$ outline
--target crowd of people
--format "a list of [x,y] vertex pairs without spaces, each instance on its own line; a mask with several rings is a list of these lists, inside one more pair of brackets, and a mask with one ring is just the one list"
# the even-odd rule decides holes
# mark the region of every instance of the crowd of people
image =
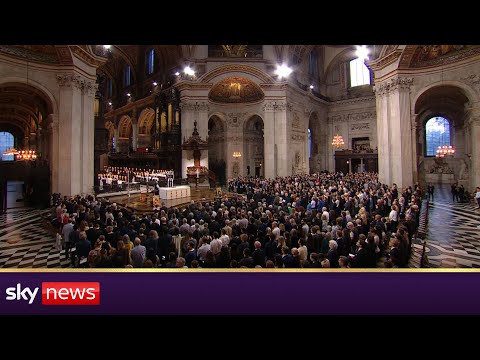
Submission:
[[418,226],[421,201],[424,194],[417,184],[401,189],[379,183],[377,173],[357,173],[344,175],[340,173],[322,173],[310,175],[299,175],[270,179],[243,177],[229,180],[227,186],[241,194],[197,202],[181,207],[164,207],[150,215],[137,213],[110,202],[106,198],[98,199],[93,195],[57,198],[53,222],[61,235],[64,249],[61,255],[72,259],[72,266],[87,267],[123,267],[254,268],[336,268],[343,267],[374,268],[379,265],[389,267],[407,267],[413,237]]

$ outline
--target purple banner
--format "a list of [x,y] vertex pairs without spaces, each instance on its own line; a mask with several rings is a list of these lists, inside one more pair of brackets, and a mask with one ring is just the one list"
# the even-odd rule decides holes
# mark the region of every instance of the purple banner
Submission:
[[328,271],[312,272],[257,271],[253,272],[206,272],[185,270],[177,272],[0,272],[0,315],[13,314],[109,314],[205,315],[210,314],[222,315],[261,314],[330,314],[334,315],[371,314],[381,315],[396,314],[421,314],[450,315],[480,314],[480,273],[473,270],[469,272],[403,272],[399,271],[385,272],[332,272]]

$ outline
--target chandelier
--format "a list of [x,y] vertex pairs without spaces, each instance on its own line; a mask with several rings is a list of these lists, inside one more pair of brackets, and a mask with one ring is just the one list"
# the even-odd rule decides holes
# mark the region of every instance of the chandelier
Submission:
[[445,145],[443,146],[438,146],[437,150],[436,151],[436,157],[442,157],[442,158],[446,156],[453,156],[455,153],[455,149],[451,145],[449,146]]
[[342,136],[337,134],[337,135],[334,136],[332,143],[332,145],[336,147],[337,149],[344,145],[344,141]]
[[16,155],[20,152],[14,148],[7,150],[4,152],[3,151],[3,156],[14,155]]
[[17,151],[16,156],[16,160],[21,161],[27,161],[36,160],[37,156],[36,151],[34,150],[20,150],[22,151]]
[[233,157],[237,159],[241,157],[242,156],[240,152],[236,151],[233,153]]

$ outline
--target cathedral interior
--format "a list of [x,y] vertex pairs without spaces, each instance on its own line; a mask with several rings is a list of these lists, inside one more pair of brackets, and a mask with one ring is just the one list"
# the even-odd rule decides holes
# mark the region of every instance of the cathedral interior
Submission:
[[[201,187],[225,186],[229,179],[246,176],[272,178],[327,172],[357,173],[376,172],[381,183],[404,188],[418,183],[422,188],[435,183],[447,204],[450,185],[455,183],[471,195],[480,184],[480,93],[480,45],[367,45],[360,48],[353,45],[0,45],[0,146],[3,154],[0,163],[0,186],[5,189],[17,183],[33,193],[33,205],[49,206],[52,194],[68,196],[98,193],[98,177],[106,167],[131,168],[138,170],[173,170],[176,184],[198,183],[200,167]],[[462,234],[466,237],[477,237],[470,249],[438,246],[438,267],[459,251],[464,251],[455,263],[470,267],[480,265],[480,236]],[[454,216],[468,216],[475,228],[479,210],[463,204],[449,212]],[[17,155],[5,154],[11,148],[27,152],[28,161],[17,161]],[[441,212],[438,201],[432,213]],[[28,158],[28,151],[35,154],[35,159]],[[3,212],[9,206],[3,201]]]

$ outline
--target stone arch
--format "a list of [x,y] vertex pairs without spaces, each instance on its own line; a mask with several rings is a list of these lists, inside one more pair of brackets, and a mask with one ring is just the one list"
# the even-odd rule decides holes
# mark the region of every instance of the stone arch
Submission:
[[155,115],[155,111],[151,108],[145,108],[141,113],[138,119],[138,134],[141,135],[150,135],[150,130],[151,130]]
[[[467,104],[476,100],[476,93],[467,85],[457,81],[443,81],[433,83],[424,87],[415,94],[412,102],[415,115],[412,120],[415,124],[414,128],[417,132],[413,135],[416,140],[415,145],[418,180],[423,184],[427,183],[450,182],[462,180],[466,186],[468,179],[460,179],[459,174],[465,174],[464,168],[471,168],[470,160],[467,155],[471,146],[471,141],[466,131],[465,120],[467,116],[466,109]],[[432,154],[427,155],[426,122],[432,118],[438,116],[445,118],[449,121],[450,143],[444,145],[453,145],[456,151],[455,156],[437,160]],[[441,169],[439,169],[439,163],[442,163]]]
[[204,83],[215,82],[215,83],[221,80],[226,77],[237,76],[237,74],[240,76],[249,75],[246,77],[257,83],[275,83],[275,80],[269,75],[263,71],[254,67],[249,65],[235,64],[227,64],[218,67],[200,77],[199,81]]
[[249,176],[264,176],[265,159],[264,148],[264,129],[265,125],[264,120],[259,114],[249,114],[244,123],[244,133],[243,140],[244,138],[243,151],[243,174]]
[[34,88],[42,94],[44,98],[49,100],[45,103],[50,106],[46,109],[48,113],[47,115],[52,114],[58,114],[58,106],[57,101],[50,90],[40,83],[30,78],[14,76],[8,76],[0,78],[0,87],[6,85],[18,83],[28,86],[30,86]]
[[217,178],[217,182],[221,184],[226,184],[226,170],[227,164],[226,158],[227,145],[226,147],[227,139],[226,140],[227,132],[227,126],[224,114],[216,112],[209,116],[208,125],[208,159],[209,169],[215,173]]

